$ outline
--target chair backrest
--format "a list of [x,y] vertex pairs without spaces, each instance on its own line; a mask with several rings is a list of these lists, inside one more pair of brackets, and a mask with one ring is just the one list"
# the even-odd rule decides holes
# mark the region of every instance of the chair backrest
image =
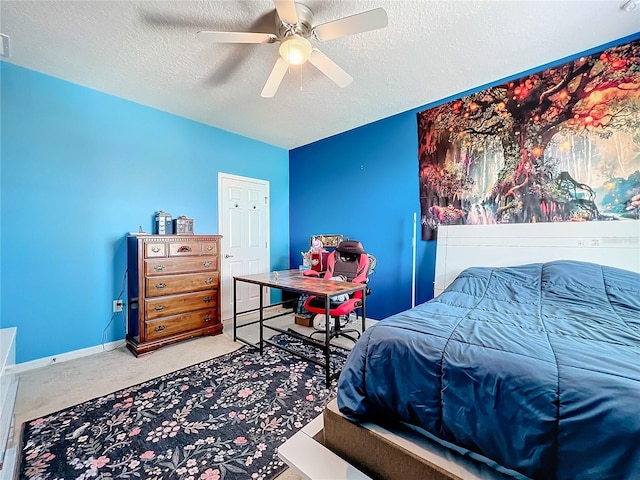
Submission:
[[359,283],[365,283],[369,272],[370,260],[361,243],[353,240],[345,240],[340,243],[327,259],[327,264],[325,278],[341,275],[345,276],[348,281]]

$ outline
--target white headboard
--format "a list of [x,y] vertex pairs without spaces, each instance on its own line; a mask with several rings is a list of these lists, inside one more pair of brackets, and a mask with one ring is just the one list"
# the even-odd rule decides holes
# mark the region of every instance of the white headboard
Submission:
[[465,268],[475,266],[509,266],[558,260],[562,259],[584,261],[640,272],[640,221],[628,220],[624,221],[575,222],[522,224],[472,225],[440,226],[438,231],[434,296],[440,294]]

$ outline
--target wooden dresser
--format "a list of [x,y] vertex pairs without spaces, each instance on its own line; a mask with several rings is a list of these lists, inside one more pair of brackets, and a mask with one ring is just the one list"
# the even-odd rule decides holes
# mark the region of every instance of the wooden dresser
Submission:
[[127,238],[128,272],[128,330],[126,338],[127,347],[137,356],[147,353],[163,346],[197,336],[218,334],[223,331],[220,316],[220,235],[132,235]]

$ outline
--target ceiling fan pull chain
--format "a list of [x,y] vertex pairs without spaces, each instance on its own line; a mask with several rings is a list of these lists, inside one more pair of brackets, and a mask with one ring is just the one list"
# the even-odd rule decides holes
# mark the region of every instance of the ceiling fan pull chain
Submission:
[[300,73],[300,91],[303,91],[303,69],[301,68],[299,69]]

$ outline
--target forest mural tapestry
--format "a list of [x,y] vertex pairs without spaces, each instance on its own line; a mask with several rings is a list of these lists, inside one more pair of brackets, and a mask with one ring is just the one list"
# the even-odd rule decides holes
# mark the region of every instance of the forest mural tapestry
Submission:
[[611,220],[637,220],[640,216],[640,40],[628,43],[487,89],[418,113],[419,163],[422,239],[434,239],[438,225]]

